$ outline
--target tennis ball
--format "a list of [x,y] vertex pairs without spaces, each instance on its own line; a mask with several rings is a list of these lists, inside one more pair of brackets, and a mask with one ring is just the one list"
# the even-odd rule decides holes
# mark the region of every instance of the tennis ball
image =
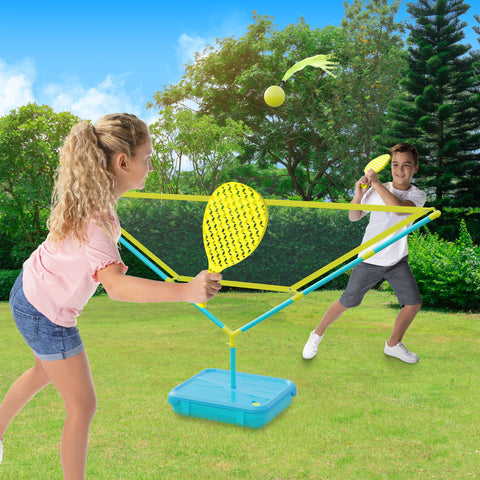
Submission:
[[279,86],[269,86],[264,93],[264,99],[267,105],[273,107],[277,107],[283,104],[285,97],[285,93],[283,89]]

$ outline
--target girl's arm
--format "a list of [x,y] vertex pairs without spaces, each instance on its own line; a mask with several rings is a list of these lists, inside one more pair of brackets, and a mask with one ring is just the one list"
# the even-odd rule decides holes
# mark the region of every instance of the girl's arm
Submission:
[[123,266],[116,264],[112,264],[97,272],[97,278],[101,282],[109,297],[114,300],[120,301],[140,303],[169,302],[180,302],[203,303],[214,297],[221,288],[220,282],[222,275],[218,273],[210,273],[206,271],[202,271],[193,279],[188,283],[173,283],[153,280],[137,277],[125,275]]

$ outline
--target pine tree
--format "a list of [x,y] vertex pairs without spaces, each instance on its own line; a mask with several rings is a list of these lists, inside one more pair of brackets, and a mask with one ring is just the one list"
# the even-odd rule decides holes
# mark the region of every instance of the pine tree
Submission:
[[408,11],[416,22],[410,26],[408,41],[408,65],[402,85],[404,89],[390,105],[385,129],[378,143],[387,146],[402,141],[409,141],[417,146],[421,156],[421,166],[416,176],[417,184],[427,192],[430,201],[437,207],[468,207],[480,205],[480,158],[479,111],[480,99],[474,69],[475,55],[467,55],[472,46],[461,43],[465,36],[463,30],[467,24],[459,19],[470,7],[461,0],[421,0],[408,4]]

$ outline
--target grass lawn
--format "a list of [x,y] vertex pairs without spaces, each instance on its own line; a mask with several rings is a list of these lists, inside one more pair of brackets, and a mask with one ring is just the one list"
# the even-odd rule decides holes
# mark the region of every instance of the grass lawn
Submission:
[[[90,359],[98,397],[98,409],[91,430],[87,478],[98,480],[211,479],[293,480],[298,479],[380,479],[399,480],[480,478],[480,423],[477,416],[480,397],[480,316],[422,310],[406,336],[404,343],[421,357],[417,365],[409,365],[383,355],[383,348],[398,310],[394,297],[390,293],[371,291],[360,307],[350,310],[328,330],[316,358],[307,362],[300,357],[305,341],[329,304],[339,296],[339,292],[314,292],[237,337],[237,371],[290,379],[296,384],[298,393],[288,408],[265,427],[257,430],[176,415],[166,400],[170,390],[205,368],[229,368],[228,336],[189,304],[136,305],[113,302],[104,296],[92,299],[78,323]],[[36,396],[13,421],[5,437],[5,457],[0,469],[1,480],[60,480],[59,443],[64,416],[62,400],[51,386]],[[207,306],[224,323],[235,330],[289,297],[282,293],[222,293]],[[14,379],[32,364],[31,354],[13,324],[7,303],[0,303],[0,398],[4,396]]]

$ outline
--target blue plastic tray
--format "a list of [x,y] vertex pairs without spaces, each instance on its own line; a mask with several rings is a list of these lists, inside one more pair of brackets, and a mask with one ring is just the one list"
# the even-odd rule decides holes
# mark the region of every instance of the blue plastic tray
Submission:
[[229,370],[211,369],[206,369],[171,390],[168,396],[168,402],[172,405],[174,412],[178,414],[255,428],[259,428],[269,423],[272,419],[289,406],[296,393],[296,385],[289,380],[245,373],[236,372],[236,388],[231,388],[231,374]]

